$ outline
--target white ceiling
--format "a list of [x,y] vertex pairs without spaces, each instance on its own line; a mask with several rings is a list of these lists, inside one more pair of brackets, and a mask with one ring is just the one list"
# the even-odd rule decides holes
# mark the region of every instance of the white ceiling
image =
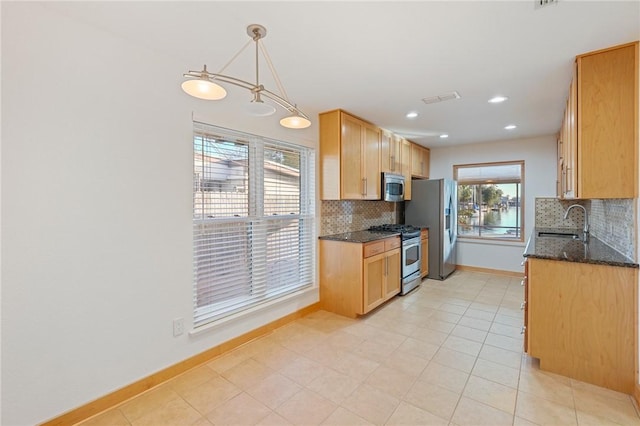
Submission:
[[[428,147],[522,138],[556,133],[559,129],[575,55],[640,39],[640,1],[582,1],[562,0],[550,6],[535,9],[534,0],[512,1],[314,2],[243,2],[79,2],[49,3],[45,6],[110,32],[152,50],[176,65],[176,79],[166,83],[180,85],[184,71],[200,69],[206,63],[210,71],[219,71],[248,40],[246,26],[257,22],[269,30],[264,42],[289,97],[317,124],[317,113],[341,108]],[[250,47],[224,72],[250,81],[254,79],[253,51]],[[454,91],[460,92],[461,99],[426,106],[421,99]],[[261,64],[261,81],[269,90],[278,91],[265,65]],[[249,102],[250,95],[232,86],[227,91],[242,93],[219,102]],[[508,102],[495,105],[486,101],[497,94],[508,96]],[[410,120],[404,116],[409,111],[419,112],[418,118]],[[503,130],[506,124],[517,124],[515,131]],[[447,140],[436,137],[442,132],[451,135]]]

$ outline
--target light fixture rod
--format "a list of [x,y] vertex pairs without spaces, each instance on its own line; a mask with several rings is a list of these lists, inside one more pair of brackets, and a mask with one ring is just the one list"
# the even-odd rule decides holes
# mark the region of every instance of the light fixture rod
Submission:
[[284,98],[288,100],[288,96],[281,82],[273,64],[264,44],[265,43],[259,43],[261,49],[266,62],[270,70],[278,88]]
[[[260,87],[259,80],[259,48],[258,46],[259,40],[257,33],[256,34],[255,38],[254,36],[255,46],[255,63],[256,83],[256,87]],[[256,30],[253,31],[256,32]]]
[[231,65],[234,61],[249,45],[253,40],[249,40],[231,59],[231,60],[226,63],[219,71],[218,74],[222,74],[227,67]]

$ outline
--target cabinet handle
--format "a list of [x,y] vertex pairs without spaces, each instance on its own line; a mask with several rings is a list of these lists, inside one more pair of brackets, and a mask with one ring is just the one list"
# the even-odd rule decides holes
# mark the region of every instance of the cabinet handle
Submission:
[[520,266],[524,266],[526,262],[526,259],[522,261],[520,265]]
[[524,286],[525,284],[526,277],[525,279],[521,280],[521,284],[519,285]]
[[366,195],[366,178],[363,178],[361,179],[362,187],[361,191],[362,195]]
[[524,334],[526,330],[526,326],[523,325],[521,329],[521,330],[520,334]]
[[526,305],[526,301],[523,301],[521,304],[520,309],[523,310],[524,310]]
[[395,171],[395,156],[393,155],[391,155],[390,160],[390,169],[391,171]]

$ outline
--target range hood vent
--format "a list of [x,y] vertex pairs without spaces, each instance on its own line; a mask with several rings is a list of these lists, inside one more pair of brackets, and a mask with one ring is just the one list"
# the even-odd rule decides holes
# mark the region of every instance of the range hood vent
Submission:
[[460,94],[456,91],[452,91],[447,93],[435,96],[423,98],[422,101],[426,104],[430,104],[437,103],[449,100],[457,99],[461,98]]

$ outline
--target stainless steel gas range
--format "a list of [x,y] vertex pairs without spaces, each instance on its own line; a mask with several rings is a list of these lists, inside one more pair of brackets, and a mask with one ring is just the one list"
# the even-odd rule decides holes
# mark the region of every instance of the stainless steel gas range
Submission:
[[400,233],[402,242],[401,256],[402,266],[401,270],[402,278],[401,290],[400,294],[405,295],[420,285],[421,281],[421,273],[420,268],[421,252],[420,229],[410,225],[392,224],[386,224],[384,225],[373,226],[368,229],[374,231]]

